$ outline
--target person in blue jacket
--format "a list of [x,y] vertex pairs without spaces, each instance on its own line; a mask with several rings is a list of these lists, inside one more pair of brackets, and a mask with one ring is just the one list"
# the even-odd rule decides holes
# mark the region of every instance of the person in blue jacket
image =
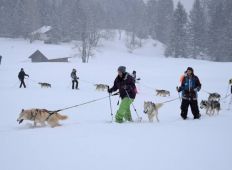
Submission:
[[194,73],[194,72],[193,68],[189,67],[188,66],[187,70],[180,87],[177,87],[177,91],[182,93],[181,113],[181,116],[184,120],[187,119],[188,109],[189,105],[190,106],[194,119],[199,119],[201,116],[198,105],[198,98],[197,94],[200,90],[201,88],[201,84],[199,79]]

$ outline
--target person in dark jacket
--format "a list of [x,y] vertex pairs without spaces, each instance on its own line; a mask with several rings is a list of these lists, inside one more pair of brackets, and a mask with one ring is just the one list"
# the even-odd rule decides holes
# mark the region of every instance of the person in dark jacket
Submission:
[[122,66],[121,65],[118,69],[118,75],[115,80],[112,88],[109,88],[108,92],[111,93],[115,91],[119,90],[119,93],[122,100],[120,104],[120,106],[115,116],[116,122],[121,123],[125,120],[124,119],[127,121],[132,121],[131,111],[130,110],[130,106],[134,100],[136,96],[136,88],[135,83],[133,78],[130,74],[126,72],[126,67]]
[[75,86],[75,89],[79,89],[78,86],[78,81],[79,77],[77,77],[76,73],[76,69],[73,69],[71,73],[72,83],[72,88],[73,90]]
[[0,54],[0,64],[1,66],[2,57]]
[[135,70],[133,71],[131,76],[134,78],[135,83],[139,83],[137,82],[142,79],[138,78],[137,79],[137,74]]
[[21,88],[23,84],[24,88],[26,88],[25,81],[24,83],[25,76],[29,77],[29,75],[25,73],[23,68],[21,68],[20,73],[19,71],[18,77],[21,83],[20,84],[20,88]]
[[181,116],[184,120],[187,119],[188,108],[189,106],[190,105],[192,113],[194,117],[194,119],[199,119],[201,116],[199,110],[197,96],[198,98],[197,94],[200,90],[201,88],[201,84],[198,77],[194,75],[194,71],[193,68],[189,67],[188,66],[186,74],[184,77],[180,87],[178,88],[177,86],[177,91],[180,92],[182,92],[182,96],[181,111]]

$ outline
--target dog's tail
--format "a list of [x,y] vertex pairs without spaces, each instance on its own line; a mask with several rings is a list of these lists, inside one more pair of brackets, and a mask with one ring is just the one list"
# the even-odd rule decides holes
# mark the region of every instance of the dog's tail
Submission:
[[58,119],[63,120],[69,119],[68,118],[68,116],[59,114],[57,114]]
[[156,106],[157,109],[160,109],[163,105],[163,103],[157,103]]

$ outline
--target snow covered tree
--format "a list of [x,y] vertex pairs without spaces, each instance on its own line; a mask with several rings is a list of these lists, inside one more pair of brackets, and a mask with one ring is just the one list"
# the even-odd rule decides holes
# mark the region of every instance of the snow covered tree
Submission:
[[200,56],[201,55],[205,54],[206,50],[206,28],[206,19],[204,10],[200,1],[201,0],[195,0],[193,7],[194,8],[190,11],[189,20],[189,45],[190,53],[191,57],[195,58]]
[[157,1],[155,0],[151,0],[147,2],[146,6],[147,16],[147,20],[146,18],[147,22],[148,32],[150,36],[154,39],[157,39],[156,32],[157,15]]
[[171,33],[169,41],[166,48],[165,55],[165,56],[182,57],[187,57],[188,55],[188,42],[187,29],[187,25],[188,19],[187,14],[182,4],[179,2],[175,11],[174,10],[173,23],[171,29]]
[[170,30],[173,20],[173,13],[174,7],[173,0],[158,0],[157,3],[157,17],[156,24],[155,29],[156,27],[156,33],[157,39],[161,42],[165,44],[167,44],[170,34]]
[[212,0],[211,2],[209,11],[210,17],[208,36],[208,52],[209,56],[211,56],[213,60],[218,61],[222,60],[225,56],[224,57],[225,43],[226,43],[225,40],[226,36],[224,32],[225,32],[226,28],[226,16],[224,10],[224,2],[222,1],[218,1]]

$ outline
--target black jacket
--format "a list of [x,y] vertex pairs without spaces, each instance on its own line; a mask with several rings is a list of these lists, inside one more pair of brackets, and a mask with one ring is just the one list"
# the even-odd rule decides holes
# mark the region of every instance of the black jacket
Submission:
[[77,80],[78,78],[76,74],[76,72],[72,71],[71,76],[72,80]]
[[[123,99],[124,98],[129,96],[131,99],[135,99],[136,95],[136,88],[135,84],[134,79],[132,76],[127,73],[126,73],[121,77],[117,76],[114,82],[114,84],[112,88],[108,90],[110,91],[108,92],[112,92],[111,93],[115,91],[119,90],[120,97]],[[127,94],[128,92],[128,96]]]
[[197,92],[200,91],[201,87],[201,84],[198,77],[193,74],[191,77],[187,76],[185,76],[180,87],[178,91],[182,91],[182,98],[185,99],[192,99],[196,100],[197,98]]
[[24,76],[27,76],[29,77],[29,75],[27,75],[24,71],[20,71],[18,75],[18,77],[21,81],[22,80],[26,77]]

